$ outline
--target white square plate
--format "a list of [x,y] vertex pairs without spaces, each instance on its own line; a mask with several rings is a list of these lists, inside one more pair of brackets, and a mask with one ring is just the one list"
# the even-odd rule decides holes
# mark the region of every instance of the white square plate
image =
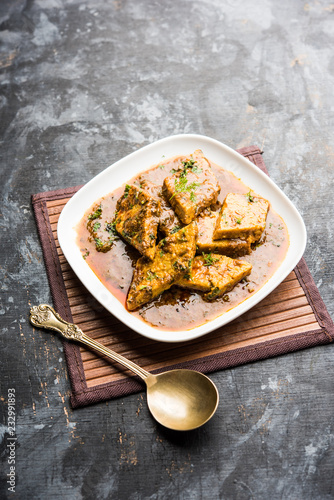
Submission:
[[[78,277],[94,297],[111,313],[126,325],[144,336],[157,341],[170,342],[180,342],[192,340],[228,323],[247,311],[260,301],[279,285],[293,269],[303,255],[306,243],[306,230],[302,219],[298,211],[286,196],[266,174],[244,157],[224,144],[206,136],[189,134],[171,136],[144,147],[111,165],[91,180],[74,195],[63,209],[58,222],[58,237],[61,248],[68,262]],[[100,198],[110,193],[136,175],[159,163],[163,157],[168,158],[178,155],[188,155],[197,149],[202,149],[206,157],[213,162],[232,172],[254,191],[270,201],[273,208],[284,220],[289,232],[290,244],[284,260],[271,278],[254,294],[240,304],[207,323],[189,330],[181,331],[166,331],[153,327],[131,314],[102,283],[84,260],[77,242],[76,227],[86,211]]]

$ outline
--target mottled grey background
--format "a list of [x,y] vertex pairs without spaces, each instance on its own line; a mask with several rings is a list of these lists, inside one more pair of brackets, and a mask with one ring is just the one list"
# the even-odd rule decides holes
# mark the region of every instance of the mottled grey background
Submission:
[[[85,183],[105,167],[141,146],[175,133],[198,133],[213,137],[234,148],[252,144],[261,146],[270,175],[295,204],[303,216],[309,233],[305,258],[328,309],[333,318],[333,282],[334,52],[334,4],[325,1],[269,0],[178,0],[174,2],[147,0],[1,0],[0,7],[0,159],[2,200],[1,227],[1,335],[0,339],[2,412],[0,429],[2,463],[0,497],[24,499],[187,499],[329,499],[334,497],[333,414],[333,346],[319,347],[214,374],[222,398],[216,417],[198,432],[176,435],[160,429],[149,416],[143,393],[72,412],[68,400],[70,389],[60,339],[33,331],[26,318],[31,304],[52,301],[30,203],[30,194]],[[16,494],[7,491],[7,391],[16,388],[17,401]]]

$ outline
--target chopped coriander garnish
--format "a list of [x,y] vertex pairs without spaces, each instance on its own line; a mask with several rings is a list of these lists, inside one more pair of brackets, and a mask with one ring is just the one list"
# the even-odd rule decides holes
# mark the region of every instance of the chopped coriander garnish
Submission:
[[249,202],[253,202],[254,200],[254,198],[252,194],[251,195],[251,190],[248,190],[250,191],[246,194],[246,198],[247,197]]
[[219,291],[219,287],[215,287],[207,294],[207,298],[210,300],[214,299],[218,294],[220,290]]
[[195,173],[201,173],[202,171],[202,169],[197,165],[195,163],[191,169],[192,172]]
[[211,252],[210,254],[206,254],[203,252],[202,254],[205,262],[204,263],[205,266],[209,266],[213,264],[219,260],[220,259],[212,257]]
[[170,199],[170,200],[174,197],[176,193],[183,192],[188,192],[190,193],[191,201],[195,202],[196,200],[195,194],[194,192],[199,185],[200,187],[200,184],[196,182],[191,182],[193,183],[188,184],[188,181],[185,175],[181,174],[180,178],[179,179],[175,179],[175,192]]
[[88,219],[89,220],[94,220],[98,218],[102,215],[102,210],[101,203],[99,206],[93,213],[89,214]]
[[182,163],[184,167],[184,169],[188,168],[192,168],[194,166],[195,162],[195,160],[191,159],[190,160],[186,160],[182,161]]
[[131,187],[130,185],[126,184],[124,191],[124,197],[126,198],[128,195],[129,191]]
[[191,191],[190,195],[190,199],[194,204],[196,201],[196,196],[193,191]]
[[158,277],[156,273],[149,270],[146,274],[147,276],[148,281],[152,281],[154,279],[158,279]]
[[177,261],[176,260],[173,264],[173,268],[178,271],[178,270],[182,271],[186,271],[186,268],[181,264]]
[[95,232],[101,227],[101,223],[100,222],[96,222],[93,226],[93,231]]
[[116,231],[116,227],[115,229],[116,223],[116,221],[111,223],[106,223],[106,224],[105,228],[107,232],[111,233],[115,233]]
[[105,228],[105,229],[109,234],[110,235],[108,239],[109,242],[113,242],[113,241],[118,239],[118,235],[116,229],[116,222],[111,222],[113,223],[106,223]]
[[101,239],[99,238],[94,238],[94,240],[96,244],[96,245],[97,248],[101,248],[103,245],[103,243]]
[[185,275],[185,278],[189,280],[192,280],[192,273],[191,275],[192,267],[192,260],[191,258],[188,262],[188,270]]

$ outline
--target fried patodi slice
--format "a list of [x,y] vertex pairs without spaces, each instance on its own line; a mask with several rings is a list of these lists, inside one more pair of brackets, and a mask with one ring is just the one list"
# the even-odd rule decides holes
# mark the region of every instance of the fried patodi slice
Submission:
[[144,256],[152,260],[155,254],[157,232],[160,213],[160,202],[144,190],[134,185],[126,185],[123,196],[117,201],[115,220],[115,229],[123,238],[140,252]]
[[127,299],[127,306],[129,310],[133,310],[150,301],[172,286],[177,281],[181,279],[190,270],[192,261],[194,257],[196,248],[195,240],[197,231],[197,227],[194,222],[175,233],[169,236],[160,241],[157,247],[156,253],[153,262],[142,257],[137,261]]
[[182,168],[172,175],[165,178],[163,186],[163,193],[165,197],[172,206],[182,223],[189,224],[205,208],[216,202],[220,191],[220,187],[209,163],[204,156],[202,150],[197,150],[182,162]]
[[243,240],[248,240],[252,243],[259,240],[265,228],[267,214],[269,207],[269,202],[260,196],[254,195],[250,193],[244,194],[228,193],[225,199],[219,215],[214,233],[214,240],[230,238],[239,238]]
[[164,198],[162,194],[162,187],[148,180],[141,181],[141,187],[151,194],[153,196],[158,198],[160,202],[161,210],[159,220],[159,231],[165,236],[172,234],[180,229],[183,225],[168,202]]
[[233,239],[226,239],[214,240],[213,237],[214,232],[219,214],[219,212],[208,211],[200,215],[197,219],[198,232],[196,240],[197,252],[198,254],[207,253],[215,253],[235,257],[249,254],[251,250],[251,245],[249,240]]
[[209,301],[217,298],[234,288],[234,286],[251,272],[252,266],[249,262],[236,259],[231,259],[230,257],[216,254],[204,254],[201,256],[196,256],[193,261],[190,275],[183,276],[177,283],[181,287],[189,288],[205,292],[203,298]]

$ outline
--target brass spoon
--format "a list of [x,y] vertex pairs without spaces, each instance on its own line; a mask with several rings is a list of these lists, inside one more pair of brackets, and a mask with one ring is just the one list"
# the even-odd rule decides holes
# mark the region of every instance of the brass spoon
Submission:
[[46,304],[41,305],[32,307],[30,311],[30,321],[34,326],[51,330],[58,332],[67,339],[77,341],[120,363],[143,379],[147,387],[147,403],[153,417],[161,424],[170,429],[184,431],[196,429],[206,423],[214,414],[218,406],[219,396],[216,386],[209,378],[200,372],[184,369],[171,370],[158,374],[151,374],[131,361],[111,350],[84,334],[77,325],[64,321],[52,307]]

